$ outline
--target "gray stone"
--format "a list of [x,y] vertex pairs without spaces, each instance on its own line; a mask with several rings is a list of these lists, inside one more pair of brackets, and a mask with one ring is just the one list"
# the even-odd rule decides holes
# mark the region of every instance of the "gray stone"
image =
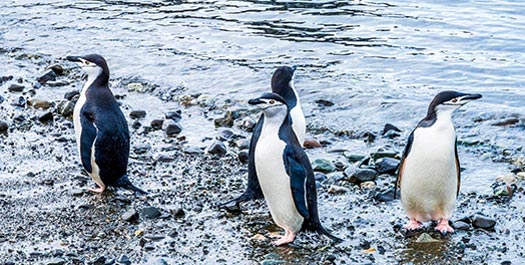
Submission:
[[249,116],[246,117],[244,117],[241,122],[241,126],[240,127],[248,132],[252,132],[256,124],[256,120]]
[[48,70],[42,75],[37,79],[37,82],[41,84],[44,84],[49,81],[55,81],[57,77],[57,75],[52,69]]
[[183,151],[184,153],[189,154],[203,154],[204,152],[201,148],[192,146],[188,146],[190,147],[186,147]]
[[470,229],[470,225],[462,221],[455,221],[453,224],[454,229],[459,230],[468,231]]
[[146,143],[144,144],[140,144],[134,147],[134,149],[133,149],[135,154],[143,154],[147,152],[151,149],[151,145]]
[[250,143],[250,141],[246,139],[240,139],[236,141],[235,144],[240,150],[249,149]]
[[416,239],[416,243],[437,243],[442,241],[433,238],[428,234],[427,233],[423,233]]
[[122,255],[118,258],[117,262],[121,264],[128,265],[132,264],[132,263],[128,256],[124,254]]
[[165,132],[168,137],[172,137],[177,135],[182,131],[182,127],[179,124],[172,120],[168,119],[169,120],[164,120],[163,125],[162,123],[162,128]]
[[80,92],[76,90],[72,90],[74,91],[70,91],[64,94],[64,99],[71,100],[76,96],[80,95]]
[[146,117],[146,111],[144,110],[134,110],[129,113],[131,114],[129,114],[132,119],[140,119]]
[[366,168],[358,168],[351,177],[350,180],[351,182],[359,184],[359,183],[367,181],[374,181],[378,174],[378,172],[372,169]]
[[179,122],[182,118],[182,112],[179,110],[175,111],[170,111],[165,113],[165,118],[168,119],[172,120],[176,122]]
[[312,163],[313,169],[314,171],[318,171],[320,172],[327,173],[334,172],[336,169],[332,162],[326,159],[317,159]]
[[57,106],[57,109],[60,114],[65,117],[69,117],[72,116],[74,110],[75,104],[72,102],[67,100],[63,100],[59,102]]
[[11,92],[22,92],[24,90],[25,86],[17,84],[12,84],[8,87],[8,91]]
[[52,122],[53,120],[53,114],[52,112],[48,110],[49,111],[45,111],[40,114],[39,113],[38,120],[43,123]]
[[384,136],[391,132],[397,132],[397,133],[401,132],[401,130],[395,126],[389,123],[385,124],[385,125],[383,129],[382,134],[383,136],[384,134]]
[[397,159],[389,157],[382,157],[375,161],[375,165],[377,170],[379,173],[394,174],[401,162]]
[[249,158],[249,154],[248,151],[244,150],[238,153],[238,158],[241,163],[245,164],[247,163]]
[[490,230],[494,229],[495,225],[496,225],[496,221],[490,218],[480,215],[475,215],[472,219],[472,223],[473,227],[478,228],[484,229],[486,230]]
[[50,81],[46,82],[46,85],[52,87],[57,87],[68,86],[69,84],[70,83],[66,80],[59,80],[55,81]]
[[143,209],[141,213],[143,217],[147,218],[148,219],[154,219],[160,217],[161,213],[156,207],[151,206]]
[[124,213],[121,217],[124,221],[133,222],[138,220],[139,219],[139,215],[137,211],[134,209],[130,209]]
[[353,163],[361,161],[365,159],[366,157],[365,155],[353,154],[349,152],[345,152],[344,151],[343,156],[346,157],[349,162]]
[[208,147],[207,152],[211,154],[224,155],[228,152],[227,151],[225,144],[223,142],[216,140]]
[[0,133],[4,133],[7,132],[8,128],[9,128],[9,126],[6,122],[2,121],[0,121]]
[[159,119],[155,119],[151,121],[150,125],[154,130],[158,130],[161,129],[163,124],[164,120]]
[[52,259],[47,261],[45,264],[50,265],[62,265],[66,263],[66,261],[64,259],[60,258],[54,258]]

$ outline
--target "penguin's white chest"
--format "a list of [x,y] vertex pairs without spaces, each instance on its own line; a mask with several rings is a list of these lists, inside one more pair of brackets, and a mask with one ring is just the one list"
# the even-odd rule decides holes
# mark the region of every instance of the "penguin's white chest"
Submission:
[[292,128],[298,139],[300,145],[303,146],[305,138],[306,130],[306,123],[303,111],[299,102],[298,100],[296,106],[292,109],[290,110],[290,114],[292,121]]
[[286,172],[283,158],[283,154],[286,146],[285,142],[278,138],[278,128],[272,132],[267,126],[263,125],[263,129],[255,149],[255,164],[257,175],[262,191],[271,213],[273,219],[276,224],[281,227],[290,230],[295,233],[301,229],[304,219],[299,213],[295,205],[291,189],[291,182],[290,177]]
[[78,152],[79,150],[79,156],[80,154],[80,138],[82,129],[81,125],[80,116],[80,112],[86,101],[86,97],[84,91],[82,91],[75,105],[73,115],[74,127],[76,139],[77,147]]
[[455,131],[452,123],[437,123],[430,127],[426,128],[419,128],[414,131],[414,136],[412,146],[409,154],[405,160],[401,178],[401,198],[403,207],[410,217],[421,221],[438,220],[442,218],[449,218],[454,210],[458,183],[455,154]]

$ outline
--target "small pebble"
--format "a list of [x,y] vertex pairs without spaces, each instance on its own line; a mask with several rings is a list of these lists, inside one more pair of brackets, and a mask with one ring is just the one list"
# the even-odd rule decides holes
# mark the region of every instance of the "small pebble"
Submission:
[[135,209],[131,209],[127,211],[120,217],[125,221],[132,222],[139,220],[139,215],[137,211]]
[[24,90],[25,86],[17,84],[12,84],[8,87],[8,91],[11,92],[22,92]]
[[207,152],[210,154],[224,155],[228,152],[227,151],[225,144],[222,142],[217,140],[214,142],[208,147]]
[[146,111],[144,110],[134,110],[129,113],[131,114],[129,114],[132,119],[140,119],[146,117]]

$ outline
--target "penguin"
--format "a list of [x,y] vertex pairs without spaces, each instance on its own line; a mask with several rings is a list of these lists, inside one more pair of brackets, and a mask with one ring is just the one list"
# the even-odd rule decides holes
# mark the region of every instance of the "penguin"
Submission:
[[249,104],[257,106],[264,113],[259,138],[255,146],[253,154],[255,168],[262,193],[269,208],[273,220],[277,225],[285,230],[285,234],[278,240],[272,243],[276,245],[281,245],[293,242],[297,233],[302,230],[318,232],[338,242],[342,240],[330,234],[321,224],[318,215],[316,186],[312,168],[310,162],[295,133],[292,128],[292,122],[290,118],[289,103],[282,97],[275,93],[265,93],[261,97],[249,100]]
[[130,146],[130,137],[127,122],[116,100],[108,86],[109,77],[110,73],[106,61],[102,56],[95,54],[90,54],[85,56],[67,56],[66,60],[76,62],[87,74],[87,81],[84,85],[74,109],[73,117],[77,146],[83,167],[90,177],[94,180],[98,187],[88,190],[98,193],[105,191],[108,186],[121,187],[142,194],[147,193],[134,185],[128,180],[127,168]]
[[400,187],[402,206],[410,221],[404,228],[408,230],[418,229],[422,227],[422,222],[433,221],[439,221],[435,229],[444,234],[454,232],[453,228],[449,226],[448,222],[454,211],[457,197],[459,193],[461,177],[460,166],[457,148],[457,139],[452,119],[453,112],[470,101],[477,100],[483,96],[479,94],[469,94],[452,91],[444,91],[437,94],[430,104],[426,116],[409,135],[402,158],[395,187],[395,196]]
[[[299,97],[293,83],[294,72],[296,71],[297,67],[281,66],[276,69],[273,74],[271,80],[271,86],[272,92],[281,96],[286,102],[290,110],[291,123],[293,131],[302,147],[304,142],[306,131],[306,124]],[[220,205],[223,207],[233,202],[238,207],[240,203],[263,198],[262,192],[258,181],[254,163],[254,150],[260,135],[264,119],[264,115],[261,115],[254,129],[250,142],[248,162],[248,180],[247,187],[244,193],[237,198]]]

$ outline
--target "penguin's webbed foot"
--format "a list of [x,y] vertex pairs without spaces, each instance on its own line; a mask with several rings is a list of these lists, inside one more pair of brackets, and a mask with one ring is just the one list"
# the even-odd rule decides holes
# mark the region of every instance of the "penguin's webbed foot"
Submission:
[[410,220],[408,224],[402,227],[405,229],[410,230],[414,230],[422,228],[422,223],[413,218],[410,218]]
[[98,186],[98,188],[88,188],[89,191],[97,193],[101,193],[105,191],[105,187]]
[[285,235],[283,236],[278,236],[281,238],[278,240],[273,242],[274,245],[279,246],[293,242],[295,238],[295,234],[287,229],[285,229]]
[[448,221],[450,221],[446,218],[442,218],[444,219],[441,219],[437,226],[436,225],[435,230],[439,231],[440,232],[444,235],[445,235],[448,233],[453,233],[454,231],[454,229],[449,225]]

